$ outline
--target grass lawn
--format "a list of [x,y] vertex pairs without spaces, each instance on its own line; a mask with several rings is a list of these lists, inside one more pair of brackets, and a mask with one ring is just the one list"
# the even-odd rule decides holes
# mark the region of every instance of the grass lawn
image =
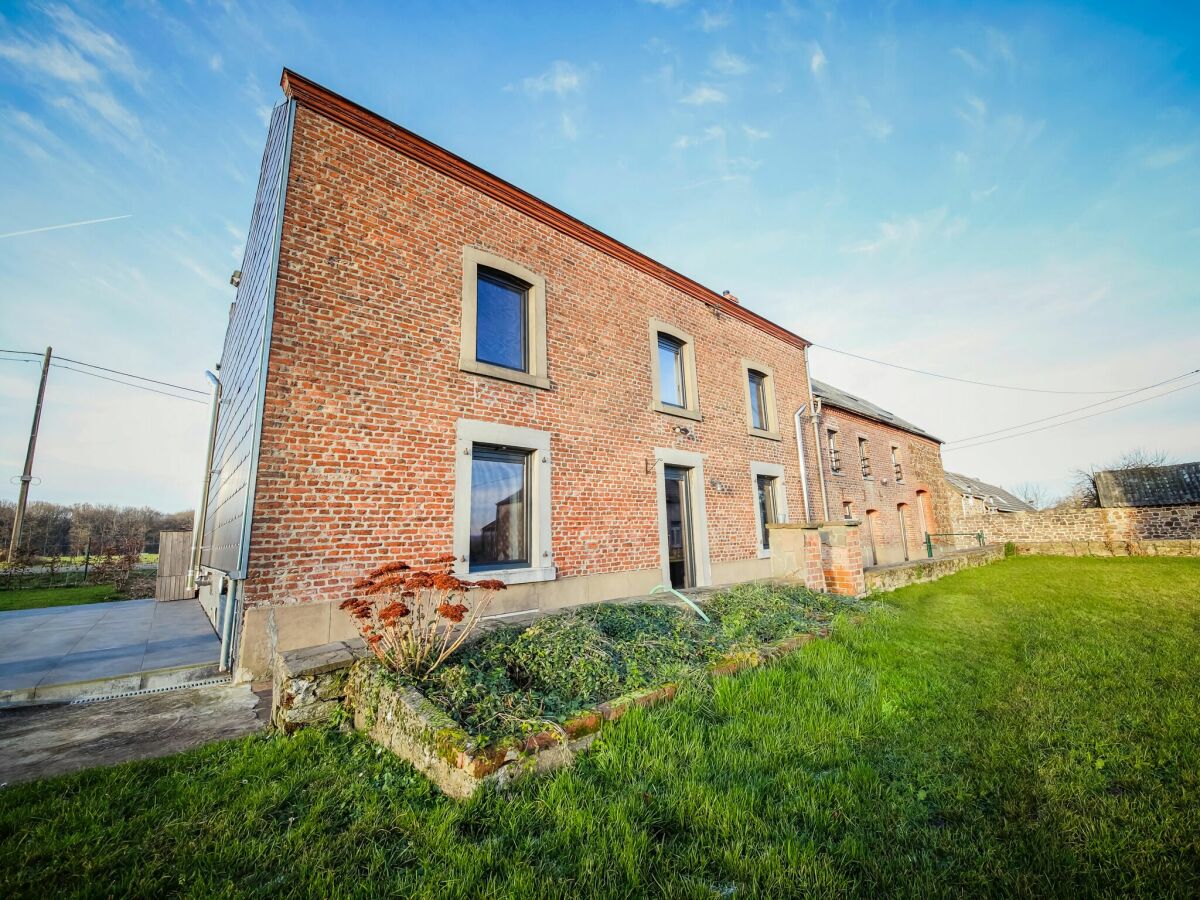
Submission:
[[85,585],[81,586],[11,590],[0,591],[0,612],[38,608],[97,603],[116,599],[113,585]]
[[527,781],[511,795],[486,794],[464,803],[445,800],[409,767],[354,736],[308,732],[289,739],[257,736],[172,757],[7,789],[0,796],[0,895],[290,895],[722,897],[798,895],[1086,895],[1127,893],[1194,896],[1200,893],[1200,560],[1019,558],[896,592],[860,626],[839,622],[832,636],[774,666],[684,691],[673,705],[628,714],[572,770]]

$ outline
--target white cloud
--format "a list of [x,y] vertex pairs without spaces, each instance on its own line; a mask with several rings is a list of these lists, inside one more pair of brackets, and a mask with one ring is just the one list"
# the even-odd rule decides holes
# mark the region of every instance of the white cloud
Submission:
[[224,63],[222,55],[219,53],[213,53],[210,57],[208,61],[209,68],[214,72],[218,72],[222,71]]
[[56,25],[60,33],[76,48],[111,72],[133,83],[140,83],[144,77],[142,70],[135,64],[132,54],[123,44],[111,35],[83,19],[64,5],[52,5],[46,9],[46,13]]
[[579,135],[578,127],[573,116],[568,112],[563,112],[560,119],[561,130],[564,136],[569,140],[576,140]]
[[986,32],[987,45],[992,56],[1010,65],[1015,64],[1015,54],[1007,36],[994,27],[989,27]]
[[749,70],[749,66],[743,58],[722,48],[713,53],[710,59],[710,65],[713,70],[721,74],[729,76],[735,76],[744,74]]
[[522,82],[522,88],[529,96],[539,96],[550,93],[560,98],[579,91],[583,83],[583,73],[569,62],[560,60],[554,62],[549,69],[539,75],[525,78]]
[[977,73],[983,73],[986,69],[985,65],[973,54],[961,47],[953,47],[951,53],[960,59],[964,64]]
[[814,77],[821,78],[827,65],[827,59],[822,49],[819,44],[814,44],[810,58],[810,69]]
[[971,198],[973,202],[980,202],[989,198],[997,192],[999,188],[999,184],[997,184],[985,189],[971,191]]
[[1172,144],[1147,151],[1142,157],[1141,161],[1144,168],[1159,169],[1171,167],[1185,160],[1191,156],[1196,148],[1196,144]]
[[965,122],[974,127],[983,127],[987,114],[987,104],[982,98],[972,94],[967,94],[964,98],[966,106],[956,109],[956,114]]
[[0,42],[0,59],[5,59],[20,68],[43,74],[55,79],[73,84],[96,82],[100,76],[99,70],[89,62],[73,47],[68,47],[57,41],[39,44],[16,41]]
[[674,149],[679,150],[683,150],[695,146],[724,138],[726,133],[721,126],[714,125],[707,128],[698,136],[683,135],[677,138],[673,144]]
[[677,8],[685,4],[688,0],[640,0],[645,3],[669,9]]
[[727,102],[727,95],[720,90],[708,85],[699,85],[679,101],[684,104],[697,106]]
[[891,122],[879,114],[875,113],[869,101],[860,95],[856,99],[856,103],[862,124],[864,128],[870,136],[879,141],[884,141],[889,137],[893,129]]
[[709,33],[728,27],[732,22],[732,17],[729,13],[724,11],[718,12],[709,11],[707,8],[700,11],[699,25],[702,31]]
[[765,130],[759,129],[746,124],[742,124],[742,129],[747,138],[751,140],[762,140],[770,137],[770,132]]
[[939,234],[944,237],[952,237],[962,232],[966,226],[965,220],[956,217],[947,224],[948,209],[943,206],[920,215],[878,222],[876,237],[846,247],[847,253],[874,254],[886,249],[908,250],[917,243]]

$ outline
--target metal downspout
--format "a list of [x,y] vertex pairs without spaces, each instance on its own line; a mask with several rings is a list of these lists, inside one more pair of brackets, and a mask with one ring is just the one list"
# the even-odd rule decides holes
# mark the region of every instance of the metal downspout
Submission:
[[205,370],[205,375],[214,385],[213,403],[210,418],[210,426],[202,493],[194,520],[191,562],[188,574],[187,591],[196,590],[196,579],[199,574],[204,532],[206,528],[207,507],[211,481],[215,444],[222,391],[222,385],[220,379],[210,371]]
[[240,581],[229,580],[224,613],[221,624],[221,644],[219,660],[219,671],[228,672],[231,666],[234,624],[237,610],[237,597]]
[[[813,411],[812,420],[814,436],[816,443],[816,454],[818,465],[818,473],[825,521],[829,521],[830,517],[828,498],[826,488],[825,471],[821,446],[821,439],[819,421],[820,411],[813,396],[811,389],[811,379],[808,380],[809,402],[810,407]],[[806,377],[808,370],[807,349],[805,353]]]
[[796,437],[796,446],[800,470],[804,515],[805,524],[811,523],[812,518],[807,480],[807,468],[802,439],[803,434],[802,418],[808,404],[802,404],[794,415],[794,425]]

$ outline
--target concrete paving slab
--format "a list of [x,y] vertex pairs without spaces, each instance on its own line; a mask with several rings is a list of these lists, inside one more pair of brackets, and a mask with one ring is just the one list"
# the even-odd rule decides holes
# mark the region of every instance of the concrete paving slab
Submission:
[[70,773],[81,769],[169,755],[214,741],[239,737],[265,729],[269,715],[269,691],[256,694],[248,685],[221,684],[80,705],[0,709],[0,786]]
[[0,613],[0,704],[22,702],[46,696],[70,697],[70,685],[87,682],[92,693],[118,693],[120,688],[107,689],[94,683],[108,679],[123,679],[136,684],[146,672],[185,666],[205,671],[218,660],[219,640],[197,600],[158,602],[151,599]]

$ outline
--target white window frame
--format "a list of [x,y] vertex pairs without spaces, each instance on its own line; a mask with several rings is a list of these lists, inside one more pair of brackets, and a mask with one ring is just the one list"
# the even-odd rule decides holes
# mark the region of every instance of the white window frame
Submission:
[[[453,530],[454,572],[464,578],[488,578],[500,580],[507,584],[517,584],[555,580],[556,574],[552,547],[551,508],[551,432],[460,418],[456,424]],[[529,450],[530,529],[529,566],[471,573],[470,568],[470,545],[472,452],[475,444],[503,446]]]
[[775,512],[779,523],[785,523],[789,521],[784,468],[778,464],[752,461],[750,465],[750,481],[752,489],[752,504],[754,512],[755,536],[758,558],[770,558],[772,554],[771,548],[762,548],[761,536],[765,527],[758,500],[758,477],[763,476],[775,479],[774,490],[776,508]]
[[[460,331],[460,367],[462,371],[543,389],[551,388],[547,365],[546,315],[546,285],[545,278],[520,264],[474,246],[465,246],[463,250],[463,272]],[[527,371],[516,370],[477,360],[477,312],[478,271],[481,266],[501,272],[529,285],[527,301]]]
[[[649,323],[650,353],[651,351],[652,408],[657,412],[698,421],[703,419],[700,411],[696,364],[695,344],[692,336],[683,331],[660,320],[651,319]],[[685,406],[681,407],[663,402],[661,395],[661,376],[659,362],[659,334],[668,336],[681,344],[681,360],[683,369]]]
[[[748,434],[762,438],[777,441],[782,440],[779,434],[774,372],[772,368],[754,360],[742,359],[741,364],[743,386],[745,398]],[[766,428],[756,428],[754,424],[750,380],[750,372],[755,372],[763,376],[764,407],[762,411]]]
[[666,586],[671,584],[664,470],[665,466],[674,466],[688,469],[688,484],[691,506],[695,587],[711,586],[712,582],[705,497],[704,458],[702,454],[668,448],[654,448],[661,575]]

